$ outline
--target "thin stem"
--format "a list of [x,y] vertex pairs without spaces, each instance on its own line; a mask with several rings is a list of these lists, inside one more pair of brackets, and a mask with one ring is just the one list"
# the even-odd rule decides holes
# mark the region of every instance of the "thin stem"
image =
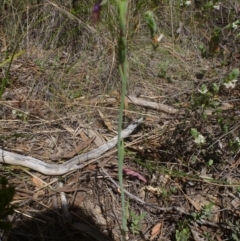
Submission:
[[119,114],[118,133],[118,175],[120,186],[121,194],[122,216],[122,228],[123,236],[122,238],[124,239],[126,231],[127,231],[126,220],[126,216],[124,191],[123,186],[123,172],[124,150],[124,144],[123,139],[122,139],[120,134],[122,130],[123,119],[124,105],[125,98],[126,94],[127,82],[127,56],[126,51],[127,53],[126,40],[126,23],[127,5],[127,1],[121,0],[118,3],[119,17],[120,33],[118,46],[119,50],[118,51],[119,69],[122,85],[121,101],[120,106]]

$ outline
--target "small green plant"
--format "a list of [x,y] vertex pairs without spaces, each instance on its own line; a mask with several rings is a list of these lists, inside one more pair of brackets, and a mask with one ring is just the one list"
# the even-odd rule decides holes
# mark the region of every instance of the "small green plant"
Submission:
[[180,2],[180,6],[183,7],[190,6],[191,5],[191,1],[185,0],[187,1],[182,1]]
[[219,93],[219,89],[220,89],[218,84],[214,83],[213,82],[212,88],[212,92],[215,96],[216,95]]
[[199,212],[195,212],[191,214],[193,218],[193,219],[188,218],[182,221],[178,222],[178,226],[176,230],[175,237],[177,241],[185,241],[189,240],[191,234],[189,226],[193,224],[193,222],[199,222],[202,220],[200,219],[205,219],[209,218],[212,213],[213,205],[214,205],[211,201],[210,203],[202,207],[202,208]]
[[236,187],[236,191],[239,192],[240,192],[240,186],[238,187]]
[[224,79],[223,84],[226,88],[231,89],[235,88],[236,84],[237,80],[238,81],[237,77],[238,78],[240,73],[239,70],[240,69],[233,69],[230,73],[226,79]]
[[209,231],[204,231],[201,236],[205,239],[204,240],[210,241],[214,241],[215,240],[214,237],[211,236],[213,236],[212,233],[208,232]]
[[162,187],[158,187],[156,188],[157,192],[156,191],[157,196],[161,197],[162,199],[167,200],[171,194],[172,194],[176,192],[176,188],[172,187],[174,188],[167,188],[164,186],[160,186]]
[[219,10],[219,6],[218,2],[217,4],[218,0],[210,0],[212,1],[207,1],[207,2],[203,4],[203,8],[201,9],[206,10],[210,10],[214,9]]
[[211,40],[210,38],[209,45],[209,52],[208,54],[212,56],[214,56],[220,53],[220,40],[221,28],[217,27],[215,27],[212,33]]
[[199,106],[203,109],[204,109],[211,104],[210,103],[210,102],[212,95],[209,91],[206,85],[203,84],[200,88],[201,89],[198,89],[199,94],[196,94],[196,95],[192,97],[192,103],[193,107],[199,107]]
[[146,13],[145,11],[144,18],[145,16],[145,21],[150,31],[152,42],[153,47],[155,50],[158,46],[158,43],[161,37],[158,37],[158,27],[154,17],[154,15],[152,11],[147,11]]
[[8,182],[6,178],[4,177],[0,177],[0,230],[8,231],[11,227],[11,223],[10,222],[6,221],[7,216],[12,214],[14,210],[13,209],[14,207],[10,204],[13,199],[14,193],[14,187],[8,185]]
[[195,143],[201,145],[199,144],[204,144],[205,142],[205,137],[198,132],[195,128],[191,128],[191,135],[193,136],[194,140]]
[[141,221],[145,218],[146,214],[147,213],[142,213],[141,215],[137,215],[132,209],[130,212],[131,220],[130,227],[130,231],[131,230],[133,234],[138,234],[140,230],[140,225]]
[[165,62],[159,64],[159,70],[158,77],[160,78],[164,78],[165,80],[167,72],[169,65],[169,61],[165,61]]
[[188,224],[185,220],[184,222],[179,222],[178,225],[175,235],[176,241],[188,241],[190,237],[190,230],[188,226]]
[[206,219],[210,217],[212,213],[212,211],[214,204],[211,202],[206,205],[204,205],[200,211],[201,212],[196,212],[192,213],[192,217],[193,216],[195,221],[200,221],[202,219]]
[[232,152],[233,151],[235,153],[237,153],[240,149],[240,138],[239,137],[235,137],[234,139],[230,141],[229,146]]
[[207,94],[208,93],[208,89],[206,85],[204,83],[200,88],[199,90],[198,88],[199,93],[203,95]]
[[161,194],[164,199],[165,199],[169,196],[170,192],[171,191],[168,191],[164,186],[162,189],[162,193]]
[[211,167],[213,164],[214,162],[211,158],[208,162],[208,166]]
[[199,49],[201,53],[201,55],[203,58],[207,57],[207,50],[205,45],[201,43],[198,48],[199,48]]
[[240,24],[240,21],[238,20],[236,20],[236,21],[229,24],[224,28],[229,29],[236,30]]
[[191,102],[193,108],[200,107],[201,107],[202,111],[206,110],[208,108],[212,108],[216,109],[221,105],[220,103],[215,97],[219,92],[219,85],[215,83],[213,85],[208,88],[204,83],[198,90],[198,91],[199,92],[192,96]]
[[228,220],[227,221],[228,226],[232,227],[231,228],[231,233],[232,231],[231,236],[231,240],[236,241],[240,241],[240,223],[238,220],[235,224]]
[[12,114],[15,118],[19,118],[25,122],[27,122],[28,116],[29,114],[26,112],[21,112],[16,110],[12,110]]
[[145,212],[140,215],[136,214],[133,210],[130,210],[129,205],[129,201],[127,201],[126,204],[126,219],[127,219],[129,224],[129,228],[134,235],[137,234],[139,234],[141,221],[145,218],[146,214]]

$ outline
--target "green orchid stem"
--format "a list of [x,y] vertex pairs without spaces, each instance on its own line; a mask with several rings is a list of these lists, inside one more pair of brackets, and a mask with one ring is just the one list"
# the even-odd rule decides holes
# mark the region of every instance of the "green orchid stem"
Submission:
[[126,23],[127,5],[127,1],[125,0],[120,0],[116,2],[118,7],[119,13],[119,19],[120,33],[118,47],[119,48],[118,52],[119,70],[121,78],[122,84],[122,88],[120,108],[119,112],[118,135],[118,175],[120,187],[121,194],[122,216],[122,239],[125,239],[125,235],[127,230],[126,221],[126,217],[125,202],[123,186],[123,172],[124,150],[124,144],[123,140],[120,135],[122,128],[123,121],[124,105],[126,93],[127,83],[127,50],[126,41],[127,43],[126,36]]

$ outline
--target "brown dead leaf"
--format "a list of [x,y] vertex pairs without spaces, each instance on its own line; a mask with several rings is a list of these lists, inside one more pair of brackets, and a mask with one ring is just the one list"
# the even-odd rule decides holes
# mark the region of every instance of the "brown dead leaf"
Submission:
[[234,105],[229,103],[222,103],[221,109],[224,110],[228,110],[234,108]]
[[229,167],[231,168],[235,168],[239,166],[240,162],[240,158]]
[[[184,192],[181,188],[181,187],[178,186],[181,191],[186,199],[187,199],[196,210],[199,211],[201,210],[202,206],[200,203],[195,200],[197,199],[194,200],[192,199],[186,194]],[[199,198],[203,197],[199,195]]]
[[82,129],[86,135],[86,136],[91,137],[89,138],[95,137],[94,143],[99,147],[100,146],[106,143],[105,139],[96,131],[92,129],[90,125],[86,124],[79,123],[79,125]]
[[191,229],[191,231],[195,241],[206,241],[206,239],[202,237],[204,236],[202,235],[198,232],[192,227],[190,227]]
[[104,116],[102,112],[98,109],[99,114],[103,121],[105,126],[107,127],[109,131],[112,131],[113,128],[110,120]]
[[15,148],[12,148],[12,151],[15,151],[19,153],[25,154],[25,155],[30,153],[31,151],[29,147],[27,146],[25,146],[21,144],[20,145],[16,145]]
[[216,235],[216,240],[219,241],[223,241],[221,237],[218,235]]
[[94,140],[96,138],[94,137],[92,138],[91,138],[87,141],[84,143],[82,143],[75,148],[71,151],[67,153],[65,155],[64,154],[62,158],[66,159],[71,158],[77,154],[81,151],[88,147]]
[[97,167],[97,165],[95,164],[91,164],[87,166],[87,169],[91,171],[96,171]]
[[45,191],[46,190],[42,189],[38,191],[33,194],[33,198],[37,199],[40,195],[41,196],[45,195]]
[[146,117],[145,120],[145,122],[151,123],[154,122],[154,119],[149,117]]
[[88,140],[88,138],[82,129],[81,130],[79,133],[79,134],[81,138],[84,142]]
[[65,125],[62,125],[62,127],[66,130],[72,135],[75,133],[75,130],[72,128]]
[[112,90],[110,93],[110,95],[116,97],[120,97],[120,95],[119,91],[115,90]]
[[162,192],[162,188],[160,187],[155,187],[148,185],[150,186],[146,186],[145,189],[149,191],[155,195],[159,196],[159,194],[160,196]]
[[138,197],[143,200],[145,200],[146,190],[145,192],[145,187],[144,187],[142,188],[141,188],[138,194]]
[[97,131],[90,129],[90,126],[89,129],[85,130],[84,130],[86,134],[90,137],[95,137],[94,142],[98,147],[106,143],[106,141],[104,139]]
[[[82,143],[77,146],[71,151],[69,152],[65,151],[65,154],[64,151],[62,151],[58,154],[57,152],[57,154],[53,154],[49,155],[49,159],[54,160],[65,159],[69,159],[76,155],[81,151],[88,147],[95,139],[95,137],[90,138],[89,140],[84,143]],[[61,154],[62,153],[64,154]]]
[[160,234],[162,225],[161,223],[157,223],[152,229],[151,231],[151,235],[150,240],[153,240],[156,236]]
[[40,188],[44,186],[44,182],[39,178],[35,176],[33,176],[32,179],[32,181],[35,186],[36,187]]
[[237,197],[235,198],[231,201],[231,205],[236,209],[240,206],[240,198]]
[[185,194],[184,193],[185,198],[190,202],[197,211],[200,211],[202,207],[200,203],[201,202],[197,202],[193,200]]
[[15,70],[16,70],[20,68],[21,66],[22,68],[22,64],[14,64],[10,67]]
[[62,147],[57,147],[54,151],[54,153],[49,155],[48,158],[51,160],[56,161],[61,159],[64,154],[64,149],[60,148]]

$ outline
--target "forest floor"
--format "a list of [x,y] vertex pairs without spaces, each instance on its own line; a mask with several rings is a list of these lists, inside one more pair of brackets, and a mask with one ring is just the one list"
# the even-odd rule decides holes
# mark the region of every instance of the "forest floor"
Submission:
[[[146,26],[139,20],[133,36],[129,36],[128,67],[129,72],[128,91],[125,101],[124,122],[123,130],[142,117],[143,121],[124,141],[124,182],[128,231],[126,240],[193,240],[197,241],[210,240],[240,240],[240,176],[239,172],[240,158],[240,88],[238,72],[240,61],[238,28],[234,30],[227,26],[234,21],[224,13],[233,9],[222,6],[222,18],[216,23],[209,18],[207,22],[201,20],[205,15],[194,16],[194,25],[175,22],[173,33],[177,36],[171,37],[171,22],[159,20],[165,36],[157,48],[153,49]],[[1,99],[0,141],[1,149],[26,156],[34,157],[46,163],[61,164],[80,154],[88,152],[100,147],[117,136],[121,87],[116,57],[116,32],[105,33],[106,24],[100,22],[98,26],[85,25],[84,29],[78,29],[71,39],[67,39],[67,45],[55,44],[63,39],[58,26],[58,35],[53,33],[54,26],[47,27],[37,26],[30,30],[26,49],[22,55],[14,59],[11,66],[6,87]],[[121,240],[121,200],[117,174],[118,168],[117,148],[115,147],[76,170],[60,175],[45,175],[35,170],[21,166],[1,164],[0,175],[6,176],[15,189],[14,201],[15,213],[9,217],[14,226],[7,235],[3,236],[2,240],[82,240],[90,241]],[[215,25],[220,28],[220,41],[214,50],[210,48]],[[44,11],[60,11],[59,22],[67,16],[53,5],[45,7]],[[77,17],[73,16],[69,30],[76,28]],[[8,47],[3,40],[1,53],[4,57]],[[178,19],[188,16],[190,10],[186,8]],[[6,65],[2,66],[1,79],[6,75]],[[220,10],[213,9],[211,13],[216,17]],[[37,29],[39,36],[34,38]],[[50,42],[54,47],[45,45]],[[75,40],[77,34],[79,40]]]

